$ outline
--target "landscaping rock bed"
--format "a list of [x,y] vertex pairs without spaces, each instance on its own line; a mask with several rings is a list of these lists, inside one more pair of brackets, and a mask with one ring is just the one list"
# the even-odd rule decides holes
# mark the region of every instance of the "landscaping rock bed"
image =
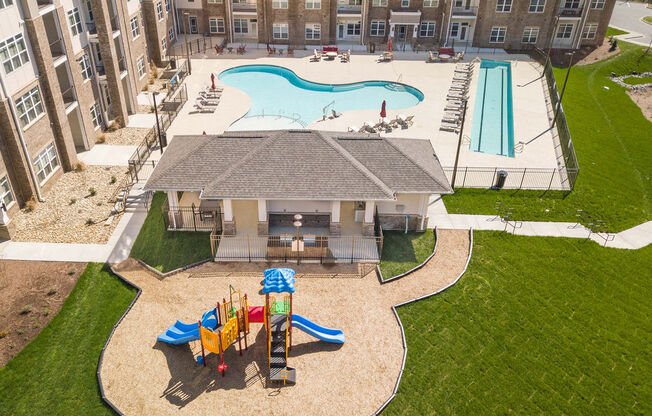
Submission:
[[646,88],[648,89],[643,89],[627,91],[627,93],[630,97],[641,109],[645,117],[650,121],[652,121],[652,88]]
[[[144,128],[128,128],[124,127],[113,132],[107,131],[103,134],[105,138],[104,144],[113,145],[138,145],[143,142],[146,135],[150,129]],[[102,141],[98,141],[99,144]]]
[[609,78],[614,82],[629,90],[644,90],[647,88],[652,87],[652,83],[638,84],[630,84],[625,82],[625,79],[630,78],[644,78],[652,76],[652,72],[647,72],[640,74],[628,74],[616,77]]
[[43,196],[46,202],[38,203],[33,211],[23,209],[13,217],[16,230],[13,241],[31,241],[61,243],[72,243],[103,244],[107,242],[119,221],[118,217],[114,218],[110,225],[105,225],[105,221],[111,214],[114,204],[108,201],[118,186],[125,172],[125,167],[88,166],[81,172],[68,172],[61,176],[53,187]]

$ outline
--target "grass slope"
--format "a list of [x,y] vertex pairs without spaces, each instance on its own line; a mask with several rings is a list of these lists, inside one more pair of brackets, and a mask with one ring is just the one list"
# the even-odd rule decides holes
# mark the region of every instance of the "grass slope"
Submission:
[[[627,95],[624,88],[610,81],[608,77],[612,71],[618,74],[627,74],[634,70],[641,72],[652,70],[652,54],[643,55],[644,48],[620,42],[621,51],[617,56],[594,64],[572,68],[564,99],[564,106],[580,166],[580,173],[575,189],[571,193],[530,191],[457,189],[455,195],[444,195],[444,201],[450,213],[483,214],[492,214],[495,201],[501,201],[503,207],[513,207],[514,217],[521,220],[564,221],[574,221],[577,209],[581,209],[604,222],[610,231],[620,231],[650,220],[652,216],[652,124],[643,115],[640,109]],[[555,68],[555,75],[560,86],[563,81],[566,69]]]
[[608,28],[605,35],[608,39],[608,37],[626,34],[630,33],[619,29],[617,29],[612,27],[608,27]]
[[154,195],[148,215],[132,248],[130,256],[141,260],[164,273],[211,257],[210,240],[210,233],[206,232],[166,231],[161,209],[166,198],[166,194],[158,192]]
[[383,247],[381,259],[379,266],[384,279],[387,279],[403,273],[419,265],[431,254],[435,244],[434,232],[430,230],[422,233],[410,232],[406,234],[402,231],[384,231]]
[[652,246],[635,251],[602,248],[584,240],[516,236],[495,232],[475,232],[473,255],[468,271],[456,285],[439,295],[397,309],[406,331],[408,354],[404,376],[397,395],[385,413],[389,415],[478,414],[514,414],[633,415],[652,414],[651,352],[649,347],[652,343]]
[[652,76],[639,77],[635,77],[631,76],[633,77],[628,77],[623,79],[623,83],[624,82],[629,85],[638,85],[643,84],[652,83]]
[[32,415],[36,414],[59,415],[89,415],[114,414],[101,399],[96,377],[96,370],[101,350],[112,328],[136,294],[135,290],[126,286],[101,264],[89,264],[58,314],[38,336],[0,371],[0,415]]

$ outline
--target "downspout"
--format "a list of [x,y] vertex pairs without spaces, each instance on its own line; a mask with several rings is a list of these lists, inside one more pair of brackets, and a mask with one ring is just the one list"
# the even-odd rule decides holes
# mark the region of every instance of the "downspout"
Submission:
[[367,7],[367,0],[363,0],[362,7],[362,14],[361,19],[362,17],[361,28],[361,37],[360,39],[361,45],[364,45],[364,36],[366,32],[366,27],[367,27],[366,23]]
[[450,32],[450,28],[452,16],[452,10],[454,2],[454,1],[451,0],[451,3],[449,11],[449,17],[447,27],[447,31],[445,44],[446,48],[448,45],[448,41]]
[[[178,40],[178,33],[179,27],[177,11],[176,1],[172,0],[170,1],[173,1],[172,6],[173,14],[174,26],[174,35],[175,45]],[[168,35],[166,32],[166,36]],[[168,39],[169,41],[169,36]],[[176,53],[176,48],[175,51]]]
[[[228,7],[229,25],[230,26],[229,30],[230,38],[230,42],[228,43],[233,43],[234,41],[234,20],[233,13],[232,0],[227,0],[226,3]],[[265,24],[266,26],[266,21]]]
[[590,12],[590,2],[587,0],[584,1],[583,10],[583,14],[581,24],[581,28],[580,26],[578,32],[576,35],[576,42],[574,42],[573,50],[574,49],[579,49],[585,26],[588,19],[588,16]]
[[442,17],[440,27],[440,31],[439,42],[441,45],[441,43],[443,32],[445,17],[445,4],[444,2],[444,7],[442,11]]
[[17,130],[23,153],[26,159],[31,178],[34,184],[37,198],[39,202],[45,202],[45,200],[42,196],[39,182],[34,170],[32,163],[23,134],[22,128],[19,123],[13,101],[6,88],[3,77],[0,75],[0,84],[3,94],[7,99],[12,117]]

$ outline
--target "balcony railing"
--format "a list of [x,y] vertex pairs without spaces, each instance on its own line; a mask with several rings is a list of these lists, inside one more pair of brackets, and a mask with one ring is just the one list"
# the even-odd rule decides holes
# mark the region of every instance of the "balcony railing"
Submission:
[[357,14],[361,13],[362,7],[361,5],[342,4],[338,4],[338,13],[345,14]]
[[166,229],[171,230],[194,231],[211,231],[216,230],[221,233],[222,225],[222,215],[219,209],[207,209],[198,207],[194,205],[189,206],[177,207],[176,209],[170,210],[167,199],[162,208],[163,219]]
[[105,68],[103,63],[100,63],[96,65],[96,74],[99,76],[104,76],[106,75],[105,70]]
[[453,7],[452,11],[452,15],[455,16],[477,16],[478,7]]
[[57,39],[49,44],[52,56],[54,60],[58,59],[60,57],[65,55],[65,47],[63,42],[61,39]]
[[53,0],[37,0],[37,2],[36,2],[39,8],[55,4]]
[[110,18],[110,23],[112,31],[115,31],[113,32],[120,30],[119,20],[117,15],[114,15],[114,16]]
[[64,91],[62,91],[62,97],[66,108],[70,106],[72,104],[77,100],[74,88],[73,86],[70,87]]
[[573,8],[565,7],[562,5],[559,10],[559,16],[562,17],[579,17],[582,15],[583,7]]
[[257,8],[257,3],[255,2],[248,1],[246,2],[233,2],[233,10],[236,11],[249,11],[256,10]]
[[93,22],[87,22],[88,31],[90,35],[94,35],[97,34],[97,29],[96,24],[93,20]]
[[127,69],[126,61],[125,57],[123,57],[118,59],[118,65],[120,72],[126,71]]

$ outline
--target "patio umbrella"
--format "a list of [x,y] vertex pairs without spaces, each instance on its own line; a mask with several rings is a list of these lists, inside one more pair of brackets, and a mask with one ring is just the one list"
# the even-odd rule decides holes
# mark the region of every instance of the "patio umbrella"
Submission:
[[387,51],[392,51],[392,38],[390,37],[388,38]]
[[213,73],[211,73],[211,81],[212,85],[211,87],[212,89],[216,89],[216,87],[214,81],[215,77]]
[[381,118],[385,118],[387,116],[386,111],[386,102],[387,101],[383,100],[381,108],[380,116]]

